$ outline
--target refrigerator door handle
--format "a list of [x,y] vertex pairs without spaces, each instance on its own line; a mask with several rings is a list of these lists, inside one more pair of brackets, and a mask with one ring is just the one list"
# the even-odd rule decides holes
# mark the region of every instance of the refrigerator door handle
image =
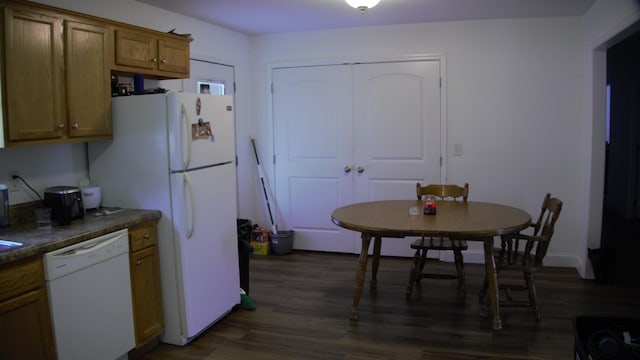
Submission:
[[181,105],[181,117],[184,124],[184,128],[182,134],[183,158],[183,169],[188,169],[189,167],[191,155],[191,145],[189,137],[190,131],[189,125],[190,125],[188,113],[183,102]]
[[194,228],[194,218],[195,214],[194,203],[195,205],[193,191],[190,179],[188,173],[183,173],[184,179],[185,201],[185,207],[188,227],[187,228],[187,239],[190,239],[192,237]]

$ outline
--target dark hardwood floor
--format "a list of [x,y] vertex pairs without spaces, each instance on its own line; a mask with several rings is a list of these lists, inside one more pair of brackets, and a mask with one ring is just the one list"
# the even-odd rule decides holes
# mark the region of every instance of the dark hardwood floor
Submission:
[[[189,360],[194,359],[346,359],[574,359],[574,319],[578,316],[608,316],[627,317],[640,315],[640,288],[582,280],[573,268],[545,268],[537,274],[536,281],[543,319],[537,324],[526,308],[502,308],[503,331],[492,332],[490,318],[481,318],[477,295],[483,279],[484,267],[479,264],[466,264],[467,282],[467,296],[465,300],[457,300],[455,280],[424,279],[421,287],[414,290],[411,299],[404,298],[411,260],[407,258],[383,258],[380,265],[377,291],[372,293],[367,283],[360,304],[360,319],[356,322],[349,320],[357,263],[357,255],[295,251],[285,256],[252,256],[250,262],[250,296],[257,308],[253,311],[237,309],[185,347],[161,344],[143,358],[148,360],[159,359]],[[426,265],[445,272],[453,271],[453,264],[434,262]]]

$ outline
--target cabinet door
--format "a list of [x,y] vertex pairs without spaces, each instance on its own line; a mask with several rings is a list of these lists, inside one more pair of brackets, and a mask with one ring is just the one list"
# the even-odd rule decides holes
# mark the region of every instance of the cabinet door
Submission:
[[106,27],[67,21],[65,21],[65,47],[66,84],[68,104],[68,115],[69,137],[112,136],[110,77],[109,62],[110,45],[109,32]]
[[121,30],[116,30],[116,50],[115,59],[116,65],[127,66],[153,70],[157,68],[157,39],[155,36],[141,32],[133,32]]
[[0,359],[55,359],[55,354],[46,292],[44,288],[44,279],[41,258],[36,256],[22,260],[0,267]]
[[189,45],[183,41],[175,41],[168,39],[160,39],[158,42],[159,57],[158,70],[182,74],[189,74],[189,66],[190,62],[189,57]]
[[136,338],[136,346],[139,347],[160,334],[163,329],[163,318],[159,272],[159,263],[157,246],[151,246],[133,253],[130,255],[130,261],[134,314],[134,319]]
[[51,331],[47,300],[45,290],[41,288],[16,297],[4,302],[0,303],[0,359],[55,359],[55,354]]
[[6,113],[8,125],[8,138],[10,142],[17,141],[61,138],[65,132],[65,120],[63,75],[61,22],[58,18],[32,11],[20,9],[4,8],[5,32],[6,80],[5,89],[11,89],[6,94]]

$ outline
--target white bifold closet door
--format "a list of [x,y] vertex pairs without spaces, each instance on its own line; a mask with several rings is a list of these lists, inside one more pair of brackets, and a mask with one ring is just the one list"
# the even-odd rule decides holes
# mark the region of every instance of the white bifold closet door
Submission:
[[[360,234],[334,226],[330,217],[335,208],[357,202],[392,199],[415,199],[415,182],[436,183],[441,182],[441,109],[440,60],[277,68],[273,69],[273,100],[275,163],[274,187],[278,210],[277,222],[280,229],[295,229],[294,247],[298,249],[353,253],[360,253]],[[382,255],[412,256],[408,243],[414,239],[383,240]]]

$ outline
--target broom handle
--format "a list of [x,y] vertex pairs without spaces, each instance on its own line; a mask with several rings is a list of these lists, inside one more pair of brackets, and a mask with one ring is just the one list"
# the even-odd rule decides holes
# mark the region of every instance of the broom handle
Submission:
[[265,178],[264,170],[260,162],[254,138],[251,138],[251,141],[255,156],[257,164],[264,197],[265,199],[269,217],[271,224],[271,229],[272,233],[277,235],[277,229],[274,220],[269,198],[268,193],[267,186]]

